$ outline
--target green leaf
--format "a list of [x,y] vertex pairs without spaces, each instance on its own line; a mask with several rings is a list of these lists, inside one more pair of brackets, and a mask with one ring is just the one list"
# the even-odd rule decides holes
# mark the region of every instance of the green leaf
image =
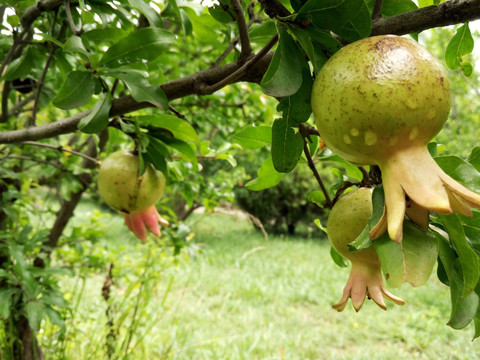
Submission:
[[23,52],[22,56],[14,60],[10,63],[5,71],[3,76],[1,78],[4,80],[9,81],[17,79],[21,79],[26,77],[31,74],[31,70],[36,67],[33,62],[34,57],[30,48],[31,47],[27,47]]
[[307,15],[313,24],[323,29],[331,30],[335,32],[345,26],[355,18],[359,14],[363,14],[363,5],[369,14],[368,9],[363,0],[352,0],[324,1],[310,0],[298,11],[298,17],[303,18]]
[[208,11],[213,18],[219,22],[224,24],[234,22],[235,20],[234,14],[230,0],[224,0],[220,6],[220,4],[216,4],[213,6],[208,8]]
[[92,134],[97,133],[101,131],[108,125],[109,121],[109,113],[112,103],[112,97],[110,92],[105,92],[97,102],[90,113],[79,122],[78,127],[81,131],[88,134]]
[[344,268],[348,266],[348,264],[345,258],[341,255],[331,246],[330,249],[330,255],[335,264],[339,266],[340,267]]
[[282,98],[277,107],[277,111],[281,111],[284,119],[286,119],[291,126],[295,126],[308,120],[312,112],[311,105],[311,93],[313,84],[313,80],[308,66],[305,66],[302,71],[302,82],[301,86],[296,93],[290,96]]
[[471,292],[467,297],[462,297],[463,279],[462,272],[462,268],[459,261],[449,243],[450,242],[437,232],[434,233],[437,239],[437,243],[439,252],[439,258],[446,273],[447,274],[450,286],[451,302],[451,313],[448,325],[455,329],[461,329],[468,325],[475,316],[477,312],[478,304],[478,296],[475,292]]
[[194,171],[198,171],[198,164],[197,159],[194,148],[192,148],[192,145],[184,141],[177,139],[179,138],[174,138],[160,134],[155,135],[155,137],[166,145],[176,150],[180,153],[183,160],[192,163]]
[[279,37],[279,43],[271,62],[262,80],[261,85],[264,92],[269,95],[280,97],[291,95],[298,91],[302,83],[302,73],[303,65],[306,61],[304,58],[303,53],[298,47],[293,39],[283,27],[278,27]]
[[450,69],[454,70],[458,68],[464,63],[463,56],[470,54],[473,50],[474,45],[474,41],[470,31],[468,23],[466,23],[456,30],[456,34],[452,38],[447,46],[445,53],[445,60],[447,65]]
[[272,139],[272,130],[270,126],[249,126],[241,130],[234,135],[235,142],[239,144],[246,149],[257,150],[271,143]]
[[4,321],[8,319],[10,315],[14,295],[20,292],[20,290],[16,288],[2,288],[4,289],[0,289],[0,318],[4,320]]
[[43,303],[36,301],[29,301],[25,306],[25,310],[27,319],[30,326],[34,331],[39,331],[41,322],[45,313],[46,307]]
[[274,120],[272,128],[272,144],[271,149],[273,165],[278,172],[283,173],[291,172],[296,166],[301,156],[303,149],[303,139],[300,133],[295,133],[294,129],[290,126],[289,121],[284,118]]
[[121,72],[117,73],[117,77],[124,81],[130,91],[132,96],[137,102],[141,102],[145,101],[150,103],[160,108],[164,109],[168,109],[168,100],[166,95],[160,85],[151,85],[147,79],[144,75],[137,71],[132,71],[130,72]]
[[343,168],[345,169],[348,176],[359,181],[363,180],[363,175],[360,169],[356,166],[348,162],[344,159],[337,155],[333,154],[329,155],[327,155],[317,158],[321,161],[325,161],[337,163]]
[[87,31],[82,34],[81,37],[83,40],[98,44],[99,43],[106,43],[115,42],[122,38],[126,37],[129,33],[122,29],[114,27],[105,27],[103,28],[98,28]]
[[294,24],[288,24],[289,28],[297,39],[311,62],[315,72],[317,74],[328,59],[327,55],[323,52],[321,47],[313,43],[309,30],[313,25],[306,28],[300,27]]
[[147,162],[151,163],[156,169],[160,171],[164,174],[167,174],[168,172],[167,164],[165,158],[170,155],[169,151],[167,147],[163,142],[152,136],[149,136],[149,140],[150,140],[145,152],[142,154]]
[[200,140],[194,128],[187,122],[175,116],[162,114],[163,115],[153,115],[135,116],[134,118],[140,125],[149,129],[149,133],[155,136],[156,130],[163,134],[165,129],[172,134],[175,138],[188,142],[193,142],[200,148]]
[[188,36],[192,35],[193,31],[193,26],[190,18],[187,13],[184,9],[180,9],[179,11],[183,30],[185,35]]
[[273,165],[272,157],[265,160],[260,168],[257,173],[258,174],[257,178],[249,181],[245,186],[247,189],[255,191],[263,190],[274,186],[278,184],[285,174],[276,171]]
[[480,173],[472,164],[467,162],[459,157],[451,155],[447,156],[441,156],[435,157],[435,160],[442,170],[454,179],[469,189],[475,192],[480,193]]
[[[379,186],[374,189],[372,195],[372,208],[373,206],[372,214],[369,219],[367,224],[364,229],[357,237],[352,243],[348,244],[350,251],[356,251],[368,248],[374,244],[370,238],[369,235],[370,230],[378,223],[382,216],[384,208],[385,201],[385,197],[384,193],[383,186]],[[387,233],[384,233],[379,239],[375,240],[375,243],[379,241],[383,238],[390,240]]]
[[480,172],[480,147],[475,147],[470,154],[467,160],[469,163],[473,165],[476,170]]
[[95,90],[95,83],[96,85],[95,77],[88,71],[71,71],[68,75],[56,96],[52,101],[53,105],[62,109],[73,109],[85,104],[90,100]]
[[383,0],[382,7],[382,15],[387,17],[395,15],[409,11],[414,10],[418,8],[416,4],[413,1],[409,0]]
[[175,35],[168,31],[157,28],[142,28],[121,39],[109,48],[100,60],[100,64],[109,67],[116,67],[126,63],[137,62],[141,60],[145,60],[149,61],[153,60],[162,54],[168,48],[171,43],[175,42]]
[[314,203],[320,207],[323,207],[324,205],[323,203],[326,199],[324,194],[323,191],[317,190],[310,192],[308,196],[308,201]]
[[373,243],[381,262],[383,272],[389,286],[394,287],[399,287],[402,283],[407,282],[414,286],[420,286],[426,283],[430,276],[436,263],[438,254],[436,236],[424,231],[410,221],[406,219],[403,224],[403,239],[401,243],[397,243],[391,240],[388,236],[375,240]]
[[78,36],[74,35],[72,35],[66,41],[64,46],[63,51],[69,53],[79,54],[81,55],[87,60],[89,59],[89,55],[82,41],[82,38]]
[[[341,6],[346,0],[325,0],[321,1],[315,0],[309,0],[298,10],[297,15],[299,17],[304,17],[309,14],[311,17],[320,16],[327,10],[335,9]],[[347,8],[349,7],[344,7]]]
[[458,255],[458,259],[462,270],[463,278],[463,283],[460,289],[461,297],[464,298],[473,292],[478,282],[480,275],[480,262],[478,256],[468,243],[461,223],[457,215],[454,214],[448,215],[437,214],[445,229],[449,236],[450,242],[453,244]]
[[342,38],[350,42],[353,42],[369,36],[372,28],[371,16],[367,6],[363,0],[361,6],[356,14],[352,18],[347,21],[347,23],[340,28],[332,30]]
[[130,5],[130,6],[136,9],[146,17],[151,27],[162,27],[163,25],[162,20],[159,14],[143,0],[127,0]]

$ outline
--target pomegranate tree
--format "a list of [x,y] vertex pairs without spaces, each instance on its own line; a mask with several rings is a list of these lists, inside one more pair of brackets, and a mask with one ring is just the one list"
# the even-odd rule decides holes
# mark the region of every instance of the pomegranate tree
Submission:
[[157,236],[161,235],[159,224],[165,226],[169,223],[160,216],[154,204],[161,198],[164,191],[166,182],[163,173],[157,170],[150,164],[146,164],[146,169],[143,175],[139,176],[139,157],[128,151],[119,151],[110,155],[103,161],[98,174],[98,188],[100,195],[109,206],[118,211],[124,215],[126,225],[141,241],[145,242],[147,237],[147,229]]
[[329,216],[327,226],[329,239],[335,250],[351,262],[351,271],[341,299],[338,303],[332,307],[341,312],[344,309],[349,298],[351,298],[352,304],[356,311],[360,310],[367,296],[375,302],[380,307],[385,310],[386,306],[383,298],[387,298],[397,304],[403,305],[404,301],[389,292],[386,288],[383,282],[379,257],[373,247],[358,251],[350,251],[348,244],[354,241],[356,237],[360,234],[367,224],[368,220],[372,213],[372,190],[368,188],[359,188],[346,194],[339,199],[334,206]]
[[402,239],[402,226],[408,201],[413,208],[413,221],[428,225],[428,211],[434,211],[442,214],[457,213],[471,217],[470,206],[480,208],[480,196],[462,186],[440,169],[427,150],[427,144],[444,126],[450,110],[450,85],[444,69],[437,59],[418,43],[408,38],[387,35],[367,38],[345,46],[329,59],[317,75],[312,92],[312,109],[319,132],[328,147],[347,160],[358,165],[378,165],[381,169],[386,198],[384,216],[377,228],[387,227],[390,238],[399,243]]

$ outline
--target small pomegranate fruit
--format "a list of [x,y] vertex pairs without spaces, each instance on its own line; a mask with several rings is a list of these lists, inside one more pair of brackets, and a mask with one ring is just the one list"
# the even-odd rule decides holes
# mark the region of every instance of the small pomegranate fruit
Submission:
[[408,201],[413,206],[416,217],[413,221],[428,225],[428,210],[444,214],[454,212],[471,217],[470,206],[480,208],[480,196],[462,186],[440,169],[427,150],[427,144],[444,126],[450,110],[450,85],[444,69],[437,59],[418,43],[408,38],[386,35],[363,39],[344,47],[330,58],[317,75],[312,92],[312,108],[317,127],[323,140],[332,151],[357,165],[377,165],[381,168],[386,200],[385,217],[380,221],[387,226],[390,238],[400,243],[402,237],[402,226]]
[[139,168],[139,160],[137,156],[128,151],[118,151],[108,156],[103,162],[98,174],[98,188],[100,195],[109,206],[123,214],[125,218],[125,222],[128,228],[144,243],[147,237],[147,229],[157,236],[161,235],[159,224],[165,226],[169,223],[160,216],[154,204],[161,198],[164,191],[166,182],[164,175],[150,164],[147,164],[146,171],[142,176],[138,176]]
[[335,250],[351,262],[351,271],[341,299],[333,308],[339,311],[343,311],[349,298],[351,298],[353,307],[358,312],[362,306],[366,297],[370,298],[382,309],[387,310],[383,297],[399,305],[403,305],[404,301],[389,292],[383,282],[379,257],[373,247],[358,251],[349,251],[348,244],[354,241],[365,227],[372,213],[372,189],[366,188],[359,188],[344,195],[335,204],[329,216],[327,226],[329,239]]

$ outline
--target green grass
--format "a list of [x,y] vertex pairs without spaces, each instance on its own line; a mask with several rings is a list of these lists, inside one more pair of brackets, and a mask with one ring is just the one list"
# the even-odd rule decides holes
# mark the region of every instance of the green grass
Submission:
[[[180,257],[176,266],[155,267],[164,260],[155,257],[151,263],[149,294],[141,297],[142,303],[137,314],[142,320],[129,352],[129,359],[380,359],[480,359],[480,344],[471,341],[473,326],[458,332],[445,325],[449,318],[450,301],[448,288],[438,282],[434,274],[427,285],[417,288],[406,285],[390,291],[406,300],[406,305],[401,307],[388,302],[388,311],[383,311],[370,301],[366,302],[360,312],[356,314],[350,304],[342,314],[330,308],[340,297],[350,270],[337,267],[330,258],[328,242],[320,239],[307,239],[271,236],[267,245],[262,237],[246,220],[225,215],[216,214],[212,216],[196,216],[189,221],[195,233],[194,242],[201,245],[202,251],[187,262]],[[106,305],[100,295],[103,277],[87,279],[76,319],[68,324],[75,329],[75,334],[71,334],[65,356],[69,359],[106,358],[104,343],[107,330],[105,312]],[[126,314],[122,321],[122,310],[132,316],[136,297],[135,289],[130,292],[119,284],[112,296],[117,304],[116,321],[121,324],[118,340],[124,339],[131,322]],[[140,247],[132,245],[130,256],[134,257]],[[144,271],[137,264],[139,275]]]

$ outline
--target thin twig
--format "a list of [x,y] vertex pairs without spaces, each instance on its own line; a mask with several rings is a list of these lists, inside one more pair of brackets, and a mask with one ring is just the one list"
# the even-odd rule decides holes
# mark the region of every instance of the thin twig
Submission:
[[[220,65],[222,63],[235,47],[238,44],[240,37],[237,35],[230,43],[226,49],[224,51],[215,61],[211,66],[211,67],[215,67]],[[247,28],[250,28],[251,25],[256,22],[259,22],[259,16],[262,11],[263,10],[259,10],[256,14],[254,14],[247,24]]]
[[278,34],[275,34],[263,48],[256,54],[252,57],[239,68],[229,75],[222,80],[213,85],[205,87],[202,91],[206,94],[211,94],[227,85],[234,82],[247,72],[252,67],[264,56],[269,52],[271,48],[275,45],[278,40]]
[[[52,42],[50,51],[41,75],[38,81],[38,85],[35,94],[35,99],[32,113],[31,126],[35,126],[37,113],[39,104],[40,96],[48,70],[51,64],[56,51],[58,50],[58,46]],[[58,40],[62,37],[66,27],[65,22],[62,26],[58,36]]]
[[100,164],[98,160],[94,158],[80,152],[73,150],[65,148],[62,146],[53,145],[39,142],[29,141],[18,143],[21,145],[27,145],[43,147],[56,150],[62,152],[66,152],[81,157],[90,161],[94,163],[98,166]]
[[372,17],[371,15],[372,20],[376,19],[381,17],[381,13],[382,9],[383,0],[376,0],[374,6],[372,13]]
[[82,34],[82,30],[77,29],[76,25],[74,22],[71,11],[70,5],[70,1],[68,0],[64,0],[64,6],[67,17],[68,22],[70,27],[73,34],[78,36]]
[[317,170],[309,149],[307,141],[311,133],[309,127],[301,123],[299,126],[300,133],[302,136],[304,144],[304,151],[307,161],[309,167],[313,173],[315,178],[317,181],[325,198],[325,207],[330,208],[332,207],[332,202],[327,190]]
[[247,59],[250,55],[252,53],[252,49],[249,37],[248,30],[248,26],[245,19],[245,15],[243,10],[242,5],[240,0],[231,0],[232,5],[234,12],[239,31],[239,35],[241,46],[241,53],[240,57],[243,59]]
[[168,109],[173,113],[179,118],[185,120],[187,120],[185,116],[186,115],[184,115],[179,111],[171,105],[169,105]]
[[4,123],[8,121],[9,117],[9,111],[8,107],[9,101],[9,95],[11,88],[11,82],[9,81],[5,81],[4,83],[1,102],[1,108],[2,112],[0,118],[0,123]]

